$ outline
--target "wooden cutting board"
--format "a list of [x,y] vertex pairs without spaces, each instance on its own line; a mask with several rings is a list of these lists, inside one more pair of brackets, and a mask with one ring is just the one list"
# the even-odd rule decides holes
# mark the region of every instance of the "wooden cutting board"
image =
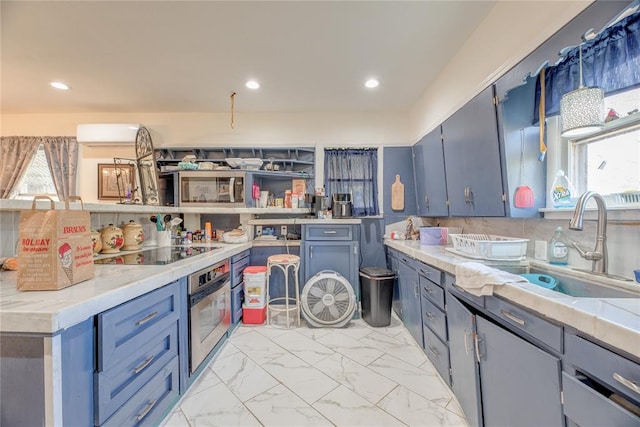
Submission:
[[396,175],[395,181],[392,185],[391,190],[391,208],[394,210],[404,210],[404,186],[400,179],[400,175]]

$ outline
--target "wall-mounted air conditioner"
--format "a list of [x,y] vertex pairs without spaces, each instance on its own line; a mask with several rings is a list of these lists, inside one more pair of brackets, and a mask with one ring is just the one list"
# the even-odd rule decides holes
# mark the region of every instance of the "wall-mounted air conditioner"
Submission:
[[91,146],[110,146],[133,145],[136,140],[136,136],[141,124],[81,124],[77,126],[77,139],[79,143]]

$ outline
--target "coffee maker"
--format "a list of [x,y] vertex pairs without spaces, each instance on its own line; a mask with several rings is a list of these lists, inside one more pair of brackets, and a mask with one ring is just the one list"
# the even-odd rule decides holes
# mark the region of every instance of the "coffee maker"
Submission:
[[305,202],[309,204],[311,214],[315,217],[317,217],[318,213],[327,209],[327,200],[325,196],[319,195],[309,194],[305,194]]

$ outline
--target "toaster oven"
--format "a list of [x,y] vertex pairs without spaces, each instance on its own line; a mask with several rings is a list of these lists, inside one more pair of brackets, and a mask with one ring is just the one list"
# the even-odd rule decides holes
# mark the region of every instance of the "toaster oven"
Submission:
[[[173,172],[162,177],[174,182],[166,182],[165,189],[165,204],[171,204],[172,199],[174,206],[187,207],[246,207],[246,200],[251,200],[250,195],[246,194],[247,188],[246,183],[247,177],[246,172],[234,171],[189,170]],[[168,194],[172,188],[174,194]]]

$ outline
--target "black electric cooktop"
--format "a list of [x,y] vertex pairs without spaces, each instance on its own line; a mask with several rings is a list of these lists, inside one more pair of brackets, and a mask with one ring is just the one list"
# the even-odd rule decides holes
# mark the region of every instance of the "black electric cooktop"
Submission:
[[169,264],[197,255],[218,249],[219,248],[213,247],[172,246],[170,247],[156,247],[133,252],[129,251],[115,254],[105,254],[94,260],[94,264],[125,265],[164,265]]

